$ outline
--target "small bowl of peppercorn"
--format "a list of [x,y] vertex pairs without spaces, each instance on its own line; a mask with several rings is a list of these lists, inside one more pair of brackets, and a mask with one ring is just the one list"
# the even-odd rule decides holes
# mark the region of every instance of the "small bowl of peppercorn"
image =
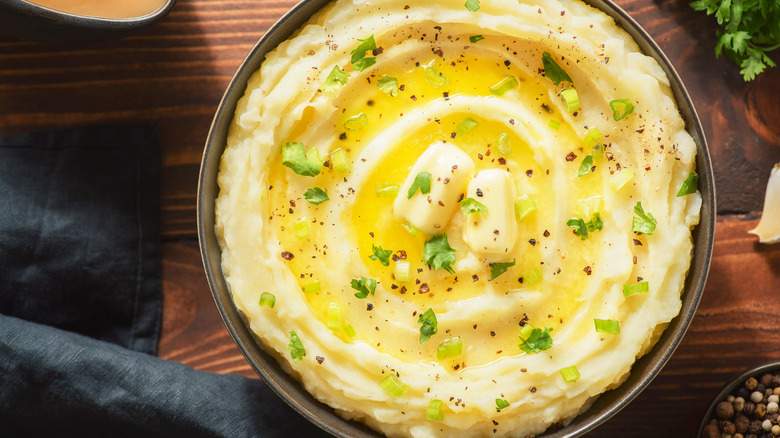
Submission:
[[719,438],[727,436],[733,438],[767,438],[780,436],[780,363],[773,363],[747,371],[729,384],[721,391],[710,406],[700,426],[698,436],[702,438]]

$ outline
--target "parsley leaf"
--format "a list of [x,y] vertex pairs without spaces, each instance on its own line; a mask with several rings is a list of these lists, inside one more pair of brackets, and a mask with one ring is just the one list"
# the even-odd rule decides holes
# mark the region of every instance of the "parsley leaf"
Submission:
[[366,298],[369,294],[374,296],[377,283],[376,279],[372,279],[361,276],[359,279],[351,279],[351,287],[359,292],[354,295],[358,298]]
[[374,57],[369,57],[367,58],[363,58],[359,60],[355,63],[353,65],[353,69],[357,71],[362,71],[376,63],[376,58]]
[[477,213],[478,212],[483,215],[487,215],[488,211],[487,207],[483,204],[473,198],[466,198],[460,201],[460,207],[461,211],[465,214]]
[[641,233],[647,235],[652,235],[656,227],[657,222],[651,213],[644,211],[640,201],[635,205],[634,210],[635,214],[639,217],[633,217],[632,228],[632,232]]
[[584,158],[579,168],[577,177],[581,177],[590,173],[593,166],[593,158],[591,154],[587,154]]
[[377,82],[377,86],[381,91],[394,97],[398,94],[399,90],[399,86],[397,78],[386,75],[383,75]]
[[300,339],[294,331],[290,331],[290,341],[288,347],[289,352],[290,350],[292,360],[296,363],[301,362],[306,355],[306,352]]
[[417,322],[421,325],[420,330],[420,334],[419,341],[421,345],[426,343],[432,335],[436,334],[438,330],[437,324],[437,320],[432,308],[430,308],[420,315]]
[[603,226],[603,222],[598,211],[591,216],[591,221],[586,222],[581,218],[573,218],[567,221],[567,226],[568,226],[574,229],[574,234],[578,236],[583,240],[588,239],[589,233],[598,230],[602,230]]
[[465,7],[469,10],[473,12],[476,12],[480,7],[480,0],[467,0],[465,4]]
[[434,235],[430,240],[425,242],[423,252],[423,257],[426,264],[434,269],[442,268],[451,274],[455,272],[451,266],[455,261],[455,257],[456,251],[449,245],[446,234]]
[[780,48],[780,4],[775,0],[755,0],[751,1],[735,0],[698,0],[689,4],[693,9],[699,11],[704,11],[709,15],[714,15],[722,30],[718,30],[718,41],[715,47],[716,58],[723,53],[741,68],[740,72],[746,82],[752,80],[767,68],[776,66],[775,62],[768,56],[767,52]]
[[290,168],[297,174],[305,176],[315,176],[319,174],[323,165],[324,161],[320,156],[318,151],[315,147],[311,147],[308,151],[304,151],[304,144],[297,142],[287,142],[282,148],[282,164]]
[[554,329],[550,328],[545,328],[544,330],[537,328],[533,328],[527,338],[520,337],[521,342],[520,347],[525,353],[538,353],[544,350],[551,348],[552,344],[552,339],[549,333]]
[[682,184],[676,196],[679,197],[694,193],[697,191],[698,175],[694,172],[690,172],[688,176]]
[[420,172],[415,178],[413,182],[408,191],[408,200],[414,195],[418,188],[422,194],[426,194],[430,193],[431,187],[432,175],[428,172]]
[[354,64],[365,57],[367,52],[375,50],[377,48],[373,34],[365,39],[357,39],[362,42],[358,47],[351,51],[351,58],[350,62]]
[[473,35],[469,37],[469,41],[472,43],[475,43],[481,40],[485,39],[483,35]]
[[509,267],[515,266],[517,260],[513,259],[513,261],[509,262],[504,262],[500,263],[496,262],[490,264],[491,276],[490,281],[496,278],[508,270]]
[[544,69],[544,75],[556,84],[557,86],[560,82],[565,81],[572,82],[571,77],[567,74],[565,70],[558,65],[554,60],[549,52],[545,51],[542,56],[542,60]]
[[392,254],[392,250],[385,250],[380,246],[372,245],[373,255],[369,256],[370,259],[380,261],[381,264],[385,266],[389,266],[389,262],[391,254]]
[[503,399],[497,399],[499,398],[495,399],[496,406],[496,410],[499,411],[510,406],[510,404],[507,400]]
[[342,86],[346,84],[349,78],[349,74],[341,70],[339,66],[334,66],[325,81],[321,87],[322,90],[328,93],[334,92]]
[[315,187],[309,188],[304,192],[304,198],[310,203],[314,205],[318,205],[324,202],[329,200],[329,198],[326,191],[319,187]]

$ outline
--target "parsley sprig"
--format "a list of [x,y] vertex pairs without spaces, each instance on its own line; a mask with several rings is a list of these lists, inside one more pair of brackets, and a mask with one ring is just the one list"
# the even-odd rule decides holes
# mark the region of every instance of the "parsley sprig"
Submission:
[[455,272],[451,265],[455,262],[455,258],[456,250],[450,247],[446,234],[434,235],[430,240],[425,242],[423,252],[423,256],[425,263],[433,269],[444,268],[449,274],[454,274]]
[[425,343],[429,340],[432,335],[436,334],[438,330],[437,319],[434,312],[432,308],[430,308],[420,315],[417,323],[421,325],[420,330],[420,334],[419,341],[421,345]]
[[546,328],[543,330],[539,328],[532,328],[525,338],[521,333],[520,340],[521,342],[520,347],[523,351],[530,354],[534,353],[538,353],[544,350],[551,348],[553,342],[550,334],[553,328]]
[[719,39],[714,51],[718,57],[725,52],[726,56],[741,68],[740,72],[745,81],[751,81],[768,67],[773,67],[777,64],[768,56],[767,52],[780,48],[780,2],[773,0],[697,0],[689,4],[692,8],[698,11],[706,11],[707,15],[715,14],[718,23],[724,29],[718,31]]

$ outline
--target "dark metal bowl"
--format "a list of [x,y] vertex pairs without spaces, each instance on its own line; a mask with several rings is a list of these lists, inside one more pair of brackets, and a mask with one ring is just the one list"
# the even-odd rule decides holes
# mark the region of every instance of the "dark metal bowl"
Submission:
[[54,44],[66,44],[102,41],[124,37],[157,22],[167,15],[173,7],[177,0],[166,0],[158,10],[148,15],[131,18],[102,18],[71,14],[51,9],[23,0],[1,0],[0,5],[0,32],[25,40]]
[[[273,357],[264,351],[236,308],[221,269],[221,254],[215,231],[215,201],[219,191],[217,180],[220,160],[226,144],[227,133],[238,101],[244,94],[249,76],[259,68],[266,54],[290,36],[316,12],[331,0],[304,0],[295,6],[268,30],[250,52],[231,81],[218,108],[207,139],[200,171],[197,208],[200,246],[205,269],[216,304],[226,326],[237,345],[252,367],[286,402],[315,424],[334,435],[346,437],[377,437],[381,435],[361,424],[344,420],[329,407],[313,398],[297,380],[285,373]],[[699,187],[703,199],[700,222],[693,232],[694,248],[692,263],[682,296],[682,307],[679,315],[673,319],[653,349],[633,365],[630,376],[619,388],[603,393],[591,407],[564,427],[549,430],[539,437],[552,438],[579,436],[603,423],[632,401],[658,374],[680,343],[692,320],[701,297],[709,270],[713,248],[716,216],[714,176],[709,152],[700,121],[689,95],[673,66],[647,32],[624,11],[609,0],[584,0],[590,5],[605,12],[632,36],[644,53],[655,58],[671,81],[671,87],[689,133],[697,145],[696,171],[699,176]]]

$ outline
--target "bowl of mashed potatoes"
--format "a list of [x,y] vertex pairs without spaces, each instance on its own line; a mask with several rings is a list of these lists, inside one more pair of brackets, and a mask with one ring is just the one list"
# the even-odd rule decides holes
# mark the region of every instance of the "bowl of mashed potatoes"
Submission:
[[203,262],[217,305],[233,338],[253,368],[293,407],[325,430],[339,436],[574,436],[592,429],[619,411],[651,382],[675,350],[694,315],[709,270],[714,232],[715,206],[712,170],[704,134],[692,103],[673,67],[650,37],[623,11],[608,1],[438,1],[421,3],[382,0],[369,2],[307,1],[298,4],[262,37],[230,83],[211,128],[201,168],[198,212]]

